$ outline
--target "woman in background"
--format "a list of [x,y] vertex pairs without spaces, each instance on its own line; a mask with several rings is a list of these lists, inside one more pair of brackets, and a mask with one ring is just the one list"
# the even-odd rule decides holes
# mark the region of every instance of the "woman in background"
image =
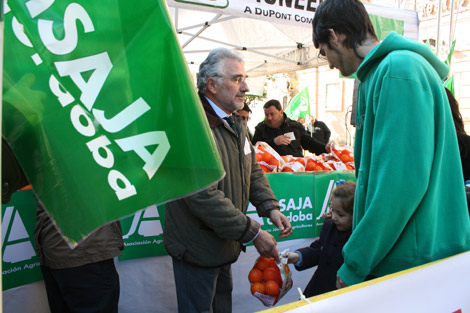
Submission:
[[470,180],[470,137],[465,132],[463,120],[461,114],[459,110],[459,105],[456,99],[450,90],[446,88],[445,89],[448,98],[452,114],[455,127],[457,134],[458,141],[463,171],[464,181]]

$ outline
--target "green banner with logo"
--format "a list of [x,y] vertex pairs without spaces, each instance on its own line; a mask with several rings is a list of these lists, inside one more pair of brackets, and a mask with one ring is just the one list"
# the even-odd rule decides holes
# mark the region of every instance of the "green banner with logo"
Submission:
[[165,205],[158,206],[154,205],[148,207],[145,209],[137,212],[133,215],[127,218],[121,219],[121,224],[123,232],[124,245],[125,247],[120,258],[122,260],[146,257],[167,255],[167,253],[163,243],[163,236]]
[[266,174],[277,199],[279,201],[282,213],[290,219],[293,230],[293,234],[286,238],[280,240],[279,235],[280,231],[272,224],[268,218],[259,218],[256,213],[256,209],[250,204],[247,214],[258,221],[262,225],[262,229],[271,233],[277,241],[281,241],[305,238],[313,238],[319,236],[323,223],[322,215],[326,210],[329,204],[331,192],[335,187],[335,181],[342,179],[355,181],[355,176],[353,171],[334,171],[315,175],[304,173],[280,173]]
[[[313,238],[319,236],[323,222],[322,215],[328,207],[332,191],[336,186],[335,182],[342,179],[355,181],[354,172],[334,171],[321,174],[279,173],[267,174],[272,188],[281,205],[281,212],[290,219],[293,229],[293,234],[287,238],[279,239],[279,230],[272,224],[268,218],[260,218],[257,214],[255,209],[250,203],[246,214],[261,224],[262,229],[272,234],[277,241],[283,241],[304,238]],[[2,205],[3,275],[3,282],[4,290],[30,283],[42,279],[36,254],[33,248],[34,244],[33,236],[35,223],[36,201],[31,191],[19,191],[14,194],[9,204]],[[152,205],[121,220],[125,248],[122,252],[121,261],[132,259],[167,255],[163,242],[164,220],[165,209],[164,205]]]
[[5,36],[3,86],[3,132],[35,190],[47,210],[72,245],[80,241],[84,236],[104,223],[126,216],[150,205],[162,203],[206,187],[223,176],[223,170],[212,135],[171,23],[164,0],[142,0],[137,2],[114,0],[88,1],[36,1],[10,0],[5,8]]
[[6,205],[2,205],[2,220],[1,224],[2,230],[2,268],[3,290],[5,290],[28,284],[42,279],[42,274],[40,268],[39,261],[34,248],[34,236],[36,205],[36,200],[31,189],[26,191],[17,191],[12,197],[10,203]]
[[[280,173],[266,174],[273,190],[280,204],[281,212],[290,219],[293,229],[293,234],[287,238],[279,239],[279,230],[266,218],[259,217],[254,206],[250,203],[246,214],[260,223],[262,229],[272,234],[277,241],[281,241],[304,238],[313,238],[319,236],[323,222],[322,214],[326,211],[331,196],[331,192],[335,187],[335,181],[342,179],[355,181],[354,171],[336,171],[319,174],[295,173]],[[131,216],[121,220],[125,248],[119,260],[124,260],[145,257],[167,255],[163,242],[164,218],[165,211],[163,206],[151,206]]]
[[289,105],[286,109],[285,112],[288,117],[295,121],[299,118],[305,118],[310,115],[310,104],[308,87],[303,88],[291,101]]

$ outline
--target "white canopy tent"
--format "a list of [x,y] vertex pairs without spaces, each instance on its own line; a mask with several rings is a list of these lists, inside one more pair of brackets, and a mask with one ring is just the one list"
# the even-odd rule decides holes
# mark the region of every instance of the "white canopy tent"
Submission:
[[[166,0],[185,56],[192,73],[197,72],[199,64],[204,60],[211,49],[218,47],[224,47],[241,52],[244,56],[247,73],[252,77],[278,73],[296,71],[319,66],[326,63],[317,59],[318,51],[312,44],[312,28],[311,24],[317,4],[316,0],[258,0],[254,1],[232,0],[200,0],[187,1],[177,0]],[[365,3],[365,7],[370,14],[382,17],[404,21],[404,35],[413,39],[418,40],[418,19],[417,12],[374,5]]]

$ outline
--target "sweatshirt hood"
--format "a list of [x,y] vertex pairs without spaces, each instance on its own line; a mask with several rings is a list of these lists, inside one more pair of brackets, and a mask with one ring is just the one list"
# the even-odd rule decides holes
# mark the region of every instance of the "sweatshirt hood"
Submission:
[[371,50],[357,70],[357,77],[362,81],[371,67],[375,66],[376,62],[384,57],[393,51],[402,50],[406,50],[414,52],[422,56],[428,61],[438,74],[441,79],[447,77],[449,70],[448,66],[441,61],[426,45],[397,34],[396,32],[391,32],[383,41]]

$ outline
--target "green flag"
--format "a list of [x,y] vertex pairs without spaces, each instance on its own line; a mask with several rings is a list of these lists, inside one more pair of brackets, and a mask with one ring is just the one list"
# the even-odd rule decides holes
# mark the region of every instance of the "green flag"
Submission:
[[204,188],[222,177],[223,169],[210,129],[170,21],[165,0],[142,0],[137,2],[117,0],[83,1],[79,3],[66,1],[40,1],[10,0],[5,9],[5,31],[3,103],[3,134],[10,144],[35,191],[51,216],[73,245],[102,224],[130,214],[150,205],[163,203]]
[[310,105],[308,87],[306,87],[296,95],[291,101],[285,112],[289,118],[293,120],[297,120],[299,118],[306,118],[306,116],[310,115]]

